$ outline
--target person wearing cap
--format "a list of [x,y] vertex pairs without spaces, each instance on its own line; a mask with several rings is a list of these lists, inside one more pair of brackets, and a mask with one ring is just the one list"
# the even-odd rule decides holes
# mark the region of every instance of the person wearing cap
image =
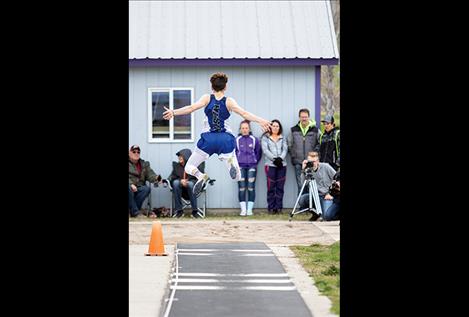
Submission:
[[326,115],[324,120],[320,121],[324,124],[324,133],[320,137],[320,144],[319,148],[320,162],[328,163],[337,171],[340,165],[340,130],[335,126],[334,119],[333,115]]
[[316,121],[310,119],[310,113],[308,109],[304,108],[299,110],[299,120],[298,124],[292,127],[290,133],[287,138],[288,150],[290,154],[292,163],[295,169],[295,173],[298,189],[298,193],[300,192],[302,185],[301,179],[302,169],[302,162],[306,159],[309,152],[313,151],[318,152],[319,150],[319,140],[322,132],[316,127]]
[[171,174],[168,179],[172,186],[175,200],[175,211],[176,209],[175,217],[180,218],[184,215],[181,198],[184,191],[187,195],[191,203],[192,213],[192,218],[201,218],[198,212],[197,199],[193,192],[193,188],[198,179],[194,176],[190,175],[185,172],[185,166],[187,161],[193,152],[189,149],[182,149],[175,154],[178,156],[178,162],[173,162],[172,167],[173,169]]
[[150,193],[151,189],[150,187],[146,185],[146,181],[153,183],[161,181],[161,176],[156,174],[151,168],[149,162],[140,158],[141,151],[139,145],[132,145],[129,151],[129,212],[131,217],[136,217],[140,214],[140,210],[144,201]]

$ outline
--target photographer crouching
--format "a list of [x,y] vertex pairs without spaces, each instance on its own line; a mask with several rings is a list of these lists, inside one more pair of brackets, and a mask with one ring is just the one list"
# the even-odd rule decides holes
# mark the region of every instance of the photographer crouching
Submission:
[[324,214],[323,218],[328,221],[335,220],[340,220],[340,168],[335,175],[332,184],[330,188],[329,193],[333,198],[333,202],[332,204],[327,210]]
[[[309,152],[307,159],[302,162],[302,169],[301,180],[302,184],[306,179],[315,179],[316,181],[321,207],[323,214],[323,220],[331,220],[330,215],[328,210],[333,204],[334,197],[331,195],[330,191],[336,172],[328,163],[323,163],[319,162],[319,156],[317,152]],[[300,209],[307,208],[309,204],[309,195],[308,188],[305,187],[299,200]],[[320,216],[313,212],[312,217],[308,220],[313,221],[317,220]]]

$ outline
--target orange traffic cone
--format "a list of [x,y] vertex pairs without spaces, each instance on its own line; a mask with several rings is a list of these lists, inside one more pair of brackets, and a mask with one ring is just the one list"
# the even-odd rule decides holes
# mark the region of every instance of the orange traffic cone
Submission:
[[145,253],[146,256],[166,256],[169,254],[165,253],[164,244],[163,238],[162,227],[161,223],[158,221],[154,221],[152,227],[152,229],[148,253]]

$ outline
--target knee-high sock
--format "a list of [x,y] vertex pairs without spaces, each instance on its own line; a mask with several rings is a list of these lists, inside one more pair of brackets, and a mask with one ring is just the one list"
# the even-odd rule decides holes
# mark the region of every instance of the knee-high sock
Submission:
[[200,150],[198,152],[196,148],[188,160],[185,166],[185,171],[186,173],[191,175],[197,177],[197,179],[200,179],[203,175],[198,168],[199,165],[203,162],[209,158],[209,155]]

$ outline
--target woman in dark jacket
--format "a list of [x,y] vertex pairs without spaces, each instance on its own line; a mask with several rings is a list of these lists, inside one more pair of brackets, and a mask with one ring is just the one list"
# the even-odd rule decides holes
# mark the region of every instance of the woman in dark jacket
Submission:
[[[255,185],[257,170],[257,165],[262,155],[262,151],[259,139],[253,136],[250,130],[249,120],[245,120],[240,123],[240,132],[236,139],[236,155],[240,167],[241,175],[240,181],[238,181],[238,186],[239,190],[238,194],[241,211],[240,216],[249,216],[253,214],[252,211],[255,199]],[[248,192],[247,199],[247,204],[246,201],[246,187]]]

